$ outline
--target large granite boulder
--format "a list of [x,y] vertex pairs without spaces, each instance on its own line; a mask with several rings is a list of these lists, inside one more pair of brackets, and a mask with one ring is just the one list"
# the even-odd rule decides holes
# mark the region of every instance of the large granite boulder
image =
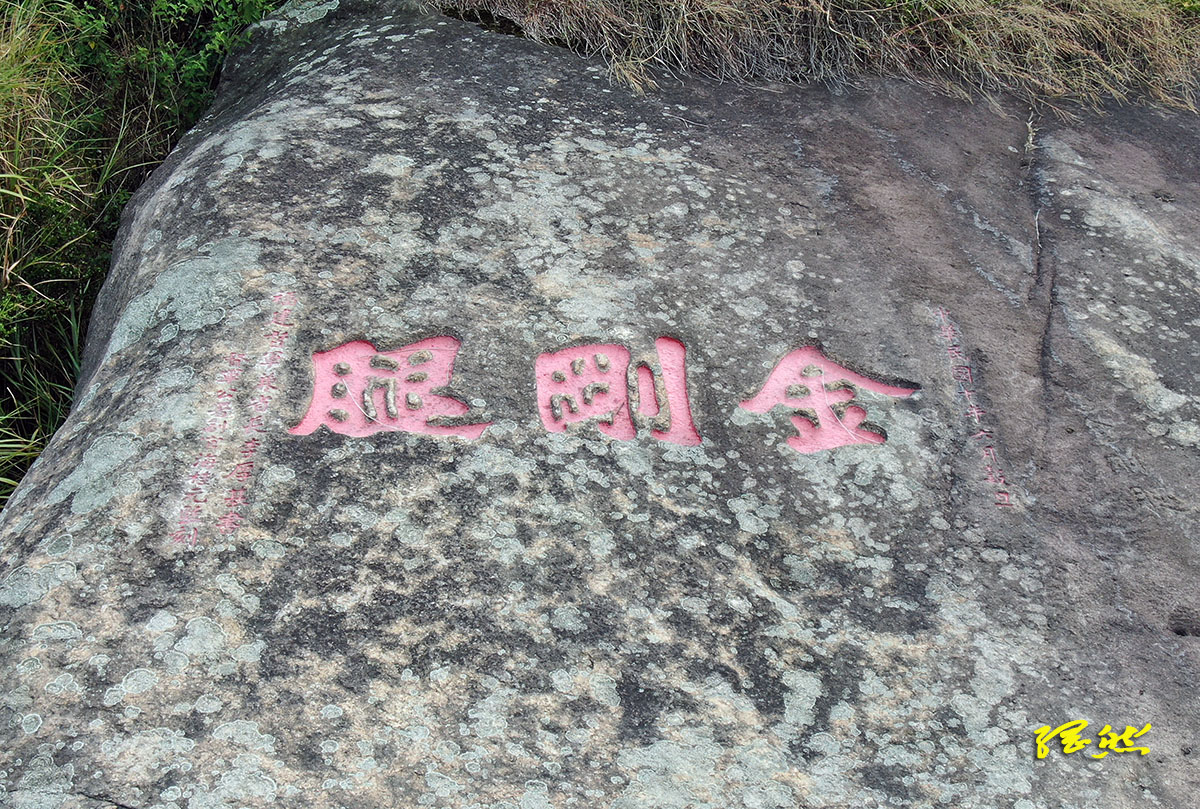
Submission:
[[1131,108],[1065,123],[1006,103],[965,105],[902,83],[875,80],[854,91],[677,83],[640,98],[609,82],[601,65],[560,50],[406,10],[332,3],[284,10],[230,65],[216,106],[131,203],[94,322],[74,413],[8,505],[0,524],[0,803],[11,807],[601,809],[783,809],[793,807],[1191,807],[1200,791],[1196,681],[1200,639],[1197,536],[1200,147],[1194,117]]

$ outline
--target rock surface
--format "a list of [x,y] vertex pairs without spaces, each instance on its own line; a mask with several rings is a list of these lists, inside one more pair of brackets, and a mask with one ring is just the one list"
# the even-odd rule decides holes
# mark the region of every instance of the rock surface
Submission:
[[[23,808],[444,807],[448,809],[782,809],[794,807],[1193,807],[1196,794],[1200,612],[1196,523],[1200,301],[1200,146],[1194,119],[1134,108],[1068,124],[1013,107],[964,106],[901,83],[875,82],[851,92],[684,82],[640,98],[612,85],[595,62],[447,19],[333,3],[285,9],[230,66],[216,107],[133,200],[93,325],[75,411],[4,511],[0,530],[0,804]],[[1086,750],[1035,757],[1035,731],[1088,719]],[[1101,727],[1145,726],[1148,753],[1100,753]]]

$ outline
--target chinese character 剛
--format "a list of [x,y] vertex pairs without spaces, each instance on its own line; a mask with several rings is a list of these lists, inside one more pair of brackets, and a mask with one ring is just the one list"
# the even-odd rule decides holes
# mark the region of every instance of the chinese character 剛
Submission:
[[754,413],[765,413],[778,405],[797,411],[791,418],[798,434],[788,439],[787,444],[802,454],[856,444],[879,444],[886,440],[883,434],[865,429],[866,409],[854,402],[858,388],[894,397],[907,397],[920,389],[883,384],[851,371],[830,360],[814,345],[789,352],[773,369],[760,391],[752,398],[741,402],[741,407]]
[[[626,347],[614,344],[588,344],[541,354],[535,362],[539,414],[548,432],[563,432],[570,423],[594,420],[601,431],[621,441],[635,438],[634,403],[628,376],[632,356]],[[647,363],[638,363],[636,370],[636,413],[648,420],[659,416],[665,399],[667,428],[652,430],[652,436],[661,441],[685,445],[696,445],[702,442],[692,417],[686,382],[686,349],[678,340],[662,336],[655,343],[662,374],[658,377]]]

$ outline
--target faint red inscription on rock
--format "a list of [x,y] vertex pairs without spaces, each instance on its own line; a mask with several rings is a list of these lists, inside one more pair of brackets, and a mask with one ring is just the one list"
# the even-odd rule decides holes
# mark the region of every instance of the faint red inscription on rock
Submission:
[[337,433],[360,437],[386,431],[397,431],[435,435],[452,435],[470,439],[478,438],[490,423],[462,423],[461,418],[471,410],[465,402],[433,391],[449,385],[460,341],[452,336],[438,336],[419,341],[394,351],[380,352],[368,341],[354,341],[330,350],[313,354],[315,386],[311,404],[302,421],[289,432],[306,436],[322,425]]
[[855,444],[880,444],[886,440],[884,435],[862,427],[868,413],[860,404],[849,404],[856,399],[858,388],[894,397],[907,397],[919,389],[883,384],[849,370],[826,358],[816,346],[808,346],[788,353],[775,367],[757,395],[740,403],[741,407],[751,412],[764,413],[779,405],[798,412],[790,418],[799,433],[786,440],[789,446],[801,453],[810,453]]
[[[538,409],[544,426],[551,432],[564,432],[571,423],[594,421],[602,432],[621,441],[635,438],[634,409],[629,382],[630,352],[626,347],[615,344],[588,344],[541,354],[535,362]],[[647,363],[638,363],[636,369],[636,412],[647,419],[658,417],[665,404],[669,423],[666,429],[652,429],[652,437],[662,441],[684,445],[697,445],[702,443],[691,413],[686,380],[686,348],[677,340],[663,336],[655,342],[661,372],[658,376]]]
[[1007,481],[996,452],[993,430],[983,428],[983,417],[988,413],[976,401],[978,381],[963,346],[963,336],[946,309],[938,308],[935,313],[938,321],[939,333],[946,343],[946,350],[952,378],[958,382],[960,394],[967,406],[963,412],[964,418],[970,418],[979,429],[972,435],[973,439],[982,443],[982,459],[986,482],[1003,488],[995,492],[994,507],[1011,507],[1016,505],[1008,488]]
[[[266,350],[252,364],[246,351],[231,351],[216,378],[219,383],[201,435],[205,451],[195,460],[185,480],[184,501],[170,535],[173,542],[194,547],[201,543],[201,531],[211,525],[213,512],[220,514],[215,520],[216,532],[226,537],[235,534],[243,521],[243,512],[249,504],[258,451],[267,432],[265,421],[278,393],[275,374],[285,355],[285,348],[291,338],[291,318],[297,303],[295,292],[281,292],[272,296],[274,310],[269,321],[264,324],[260,342]],[[243,439],[236,456],[230,456],[240,426]]]

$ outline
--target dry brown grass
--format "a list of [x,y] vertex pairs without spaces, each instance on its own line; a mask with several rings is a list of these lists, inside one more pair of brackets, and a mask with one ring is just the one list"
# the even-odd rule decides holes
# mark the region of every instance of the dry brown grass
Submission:
[[1011,92],[1032,99],[1077,101],[1094,107],[1109,99],[1147,98],[1170,106],[1195,109],[1197,77],[1200,72],[1200,16],[1190,10],[1192,0],[435,0],[428,5],[466,17],[481,13],[513,20],[530,38],[561,44],[605,58],[615,76],[640,89],[652,85],[651,69],[700,73],[722,79],[843,82],[865,74],[898,76],[933,84],[959,96]]

